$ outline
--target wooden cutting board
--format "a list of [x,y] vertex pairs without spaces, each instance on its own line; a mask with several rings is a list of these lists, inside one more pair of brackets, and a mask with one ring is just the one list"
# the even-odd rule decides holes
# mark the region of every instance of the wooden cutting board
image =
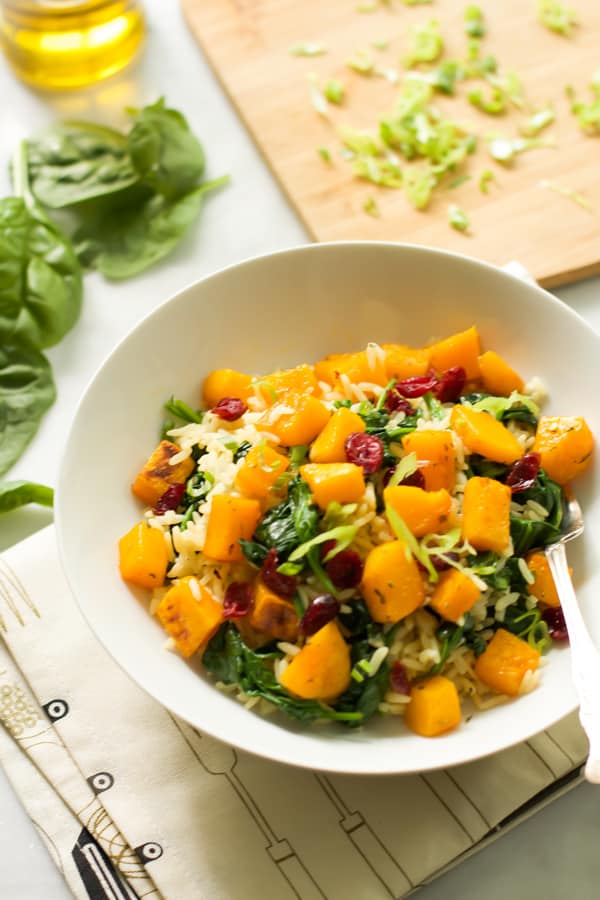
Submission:
[[[374,13],[359,13],[360,0],[181,0],[187,22],[312,237],[318,240],[367,239],[405,241],[450,249],[500,264],[517,258],[547,287],[600,273],[600,137],[584,136],[570,110],[564,87],[571,83],[583,99],[589,100],[588,84],[600,64],[600,0],[573,0],[581,24],[570,39],[551,33],[536,22],[536,0],[480,0],[489,29],[481,49],[496,56],[503,71],[514,69],[522,79],[528,100],[535,109],[553,101],[557,114],[556,122],[542,133],[556,139],[556,149],[540,149],[520,155],[510,169],[490,161],[483,137],[493,131],[513,137],[523,116],[516,111],[496,118],[479,112],[464,99],[469,83],[458,85],[459,98],[441,97],[434,102],[454,119],[466,123],[480,138],[477,152],[461,170],[473,176],[457,188],[439,188],[426,212],[414,211],[401,190],[383,189],[357,179],[341,153],[337,129],[344,125],[376,131],[378,120],[392,110],[398,87],[382,77],[366,77],[349,70],[344,61],[364,49],[383,67],[402,71],[400,60],[406,49],[410,26],[436,17],[441,24],[448,58],[463,59],[467,45],[462,24],[466,0],[435,0],[429,5],[406,6],[399,0],[388,0]],[[310,100],[309,76],[314,72],[321,84],[335,76],[346,85],[346,100],[341,107],[331,106],[328,120],[317,114]],[[472,223],[468,235],[451,230],[447,221],[447,208],[452,202],[464,207]],[[289,47],[300,42],[317,42],[328,48],[325,54],[309,58],[293,56]],[[589,211],[539,183],[546,181],[584,195],[593,208]],[[479,174],[486,168],[494,169],[497,180],[486,197],[479,189]],[[373,196],[381,213],[378,218],[367,215],[363,206]],[[329,148],[334,162],[328,166],[316,151],[323,146]],[[373,43],[388,40],[387,50],[374,49]]]

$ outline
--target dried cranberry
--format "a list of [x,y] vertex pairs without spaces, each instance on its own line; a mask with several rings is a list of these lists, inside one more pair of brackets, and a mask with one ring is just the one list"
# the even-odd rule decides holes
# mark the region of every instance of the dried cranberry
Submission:
[[408,398],[418,398],[423,396],[434,389],[438,383],[438,379],[436,375],[431,372],[423,376],[412,376],[395,383],[393,390],[397,391],[402,396]]
[[180,504],[185,492],[185,483],[176,483],[169,486],[159,499],[153,509],[154,515],[161,515],[170,510],[175,510]]
[[453,552],[449,552],[442,556],[435,554],[430,555],[430,560],[436,571],[442,571],[450,567],[448,560],[451,560],[457,562],[459,558],[458,554]]
[[358,554],[352,550],[347,549],[339,552],[325,564],[327,574],[335,587],[341,590],[356,587],[361,581],[363,569],[363,564]]
[[345,441],[345,449],[346,457],[349,462],[361,466],[366,475],[373,474],[381,465],[384,455],[384,448],[383,443],[378,436],[364,433],[356,432],[349,435]]
[[414,410],[410,402],[406,399],[393,387],[387,392],[384,404],[386,411],[391,413],[404,412],[407,416],[413,414]]
[[542,618],[547,624],[550,637],[556,640],[568,640],[568,632],[563,612],[561,607],[547,607],[542,614]]
[[411,689],[406,667],[400,662],[396,661],[393,665],[390,674],[390,688],[396,693],[406,695],[410,695]]
[[314,598],[304,614],[300,622],[300,630],[304,635],[309,636],[313,635],[338,615],[340,608],[339,602],[330,594],[323,594]]
[[[425,479],[422,471],[417,468],[414,472],[406,476],[399,483],[400,485],[418,487],[424,489],[425,487]],[[387,470],[384,475],[383,482],[384,488],[388,484],[392,476],[396,469],[396,467]]]
[[244,401],[239,398],[233,397],[225,397],[218,402],[216,406],[212,408],[212,412],[219,417],[227,421],[234,421],[240,418],[246,412],[248,408]]
[[295,576],[286,575],[276,571],[279,564],[276,549],[271,548],[268,552],[264,560],[261,571],[261,577],[264,584],[272,591],[280,596],[287,598],[292,598],[296,592],[297,584],[297,580]]
[[452,402],[457,400],[462,392],[466,381],[466,373],[464,368],[460,366],[456,366],[448,369],[440,376],[437,384],[432,389],[434,395],[441,403]]
[[505,483],[510,487],[513,494],[528,489],[532,487],[536,480],[541,466],[541,457],[539,453],[535,452],[525,454],[518,460],[514,463],[509,472]]
[[253,596],[252,584],[240,582],[232,582],[228,586],[225,592],[223,603],[223,615],[224,619],[239,618],[248,614],[252,606]]

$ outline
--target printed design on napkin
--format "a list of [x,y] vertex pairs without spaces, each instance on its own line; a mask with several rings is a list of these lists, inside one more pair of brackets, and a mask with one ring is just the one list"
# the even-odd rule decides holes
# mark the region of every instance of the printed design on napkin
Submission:
[[54,699],[42,705],[42,707],[51,722],[54,723],[65,717],[69,711],[69,705],[65,700],[59,699]]
[[111,788],[114,784],[114,778],[109,772],[99,772],[86,779],[88,783],[96,795],[97,795]]
[[135,900],[139,897],[128,884],[124,883],[118,874],[109,857],[100,845],[87,830],[83,828],[72,851],[72,856],[90,900]]
[[14,619],[21,626],[25,626],[28,619],[32,613],[40,619],[40,612],[23,585],[14,572],[2,558],[0,558],[0,631],[7,632]]
[[7,671],[0,671],[0,720],[14,738],[19,739],[36,727],[40,722],[45,723],[34,703],[32,703],[18,683],[3,682]]

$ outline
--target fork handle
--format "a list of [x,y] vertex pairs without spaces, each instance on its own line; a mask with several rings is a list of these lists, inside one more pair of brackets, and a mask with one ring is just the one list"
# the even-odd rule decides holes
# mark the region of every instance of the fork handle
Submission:
[[567,627],[571,649],[572,676],[580,704],[579,717],[590,743],[589,755],[585,770],[586,780],[600,785],[600,656],[591,639],[580,610],[569,573],[564,542],[560,542],[546,547],[546,553],[560,600]]

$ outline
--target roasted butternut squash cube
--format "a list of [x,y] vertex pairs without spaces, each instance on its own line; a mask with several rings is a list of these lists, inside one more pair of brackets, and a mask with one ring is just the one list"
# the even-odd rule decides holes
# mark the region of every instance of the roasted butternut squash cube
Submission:
[[475,673],[479,680],[496,692],[510,696],[518,695],[525,674],[529,671],[534,672],[539,665],[540,653],[526,642],[504,629],[498,629],[483,653],[477,658],[474,668]]
[[587,468],[590,462],[594,444],[594,438],[584,418],[580,417],[552,416],[542,416],[539,420],[533,450],[541,454],[541,466],[552,479],[563,486]]
[[481,352],[480,343],[480,337],[476,327],[472,326],[466,330],[452,335],[428,347],[431,353],[430,363],[435,371],[441,373],[452,367],[459,366],[465,369],[467,381],[478,379],[480,373],[478,358]]
[[365,432],[365,424],[362,418],[344,406],[335,411],[313,443],[310,449],[309,458],[312,463],[339,463],[346,462],[345,441],[350,434]]
[[251,382],[252,376],[227,368],[214,370],[205,378],[202,391],[204,404],[209,408],[216,406],[221,399],[228,397],[233,397],[245,400],[252,395]]
[[441,574],[428,603],[437,613],[445,619],[456,623],[463,615],[471,609],[481,596],[480,590],[470,577],[457,569],[451,568]]
[[455,405],[451,413],[451,423],[454,430],[462,440],[468,453],[477,453],[493,461],[506,464],[512,464],[523,455],[523,449],[516,437],[499,421],[489,413],[482,411],[478,411],[466,406]]
[[235,481],[236,490],[248,497],[259,499],[266,497],[270,490],[289,467],[290,463],[289,458],[285,455],[268,446],[265,442],[252,448],[246,455],[242,464],[238,470]]
[[451,526],[452,499],[447,490],[428,491],[421,488],[406,485],[389,486],[384,489],[384,503],[399,515],[415,537],[422,537],[427,534],[434,533],[445,533]]
[[185,482],[191,475],[195,467],[195,463],[191,456],[176,464],[171,465],[170,459],[180,452],[180,447],[169,441],[163,440],[154,451],[135,479],[132,486],[132,492],[148,506],[155,506],[160,498],[172,484]]
[[431,348],[413,348],[398,344],[383,344],[382,348],[385,353],[385,367],[388,381],[392,379],[401,380],[406,378],[425,375],[430,367],[431,353]]
[[253,380],[253,387],[268,405],[285,400],[287,394],[307,394],[317,396],[321,393],[313,367],[307,364],[302,364],[294,368],[279,370]]
[[340,388],[340,376],[345,375],[352,384],[364,383],[385,386],[389,380],[386,369],[385,353],[374,350],[370,352],[366,350],[353,353],[333,354],[315,364],[315,373],[319,381],[323,381],[336,389]]
[[462,524],[462,536],[471,546],[478,550],[502,553],[508,548],[510,540],[510,513],[511,491],[507,485],[493,479],[477,476],[468,480],[465,486],[463,497]]
[[529,594],[535,597],[539,602],[551,607],[556,608],[561,606],[560,600],[548,561],[544,553],[540,551],[533,551],[526,556],[526,562],[528,567],[535,579],[533,583],[527,585],[527,590]]
[[146,522],[139,522],[125,535],[119,540],[119,563],[121,576],[124,580],[141,587],[151,589],[161,586],[164,582],[168,561],[168,554],[164,536],[160,530],[150,527]]
[[315,503],[322,509],[326,509],[329,504],[334,501],[341,504],[358,502],[363,496],[365,491],[365,485],[363,469],[359,466],[349,463],[311,463],[300,467],[300,475],[308,483]]
[[404,719],[408,727],[417,734],[427,737],[434,737],[449,732],[458,726],[461,720],[461,713],[460,702],[456,687],[450,679],[437,675],[412,685],[410,699],[404,713]]
[[362,592],[371,617],[376,623],[394,623],[404,618],[422,605],[425,597],[424,582],[416,562],[402,541],[395,540],[378,545],[369,552],[365,562],[362,580]]
[[493,351],[487,351],[478,357],[482,386],[486,392],[499,396],[508,396],[514,391],[522,392],[524,385],[523,379],[501,356]]
[[281,403],[275,404],[265,412],[257,422],[257,429],[273,434],[282,446],[289,447],[303,444],[308,445],[322,431],[330,417],[331,412],[320,400],[311,395],[289,393]]
[[224,562],[239,561],[243,559],[243,554],[239,543],[239,539],[250,540],[261,516],[261,508],[258,500],[224,494],[213,495],[207,526],[203,554],[209,558]]
[[296,610],[291,602],[275,593],[265,586],[262,582],[258,581],[256,585],[251,611],[246,617],[250,626],[257,631],[269,636],[269,640],[277,640],[293,642],[297,640],[299,629],[299,620]]
[[156,614],[164,629],[173,639],[181,655],[187,658],[203,649],[216,632],[223,621],[223,610],[221,604],[217,602],[209,591],[194,577],[185,578],[174,584],[164,596],[157,607]]
[[292,694],[303,699],[318,700],[325,702],[332,702],[348,688],[351,675],[350,651],[335,620],[328,623],[309,638],[299,653],[294,656],[280,677],[281,684]]
[[425,479],[425,490],[432,491],[443,489],[450,491],[454,488],[456,477],[456,455],[452,437],[448,431],[427,429],[412,432],[404,437],[402,441],[406,453],[415,453],[418,467]]

